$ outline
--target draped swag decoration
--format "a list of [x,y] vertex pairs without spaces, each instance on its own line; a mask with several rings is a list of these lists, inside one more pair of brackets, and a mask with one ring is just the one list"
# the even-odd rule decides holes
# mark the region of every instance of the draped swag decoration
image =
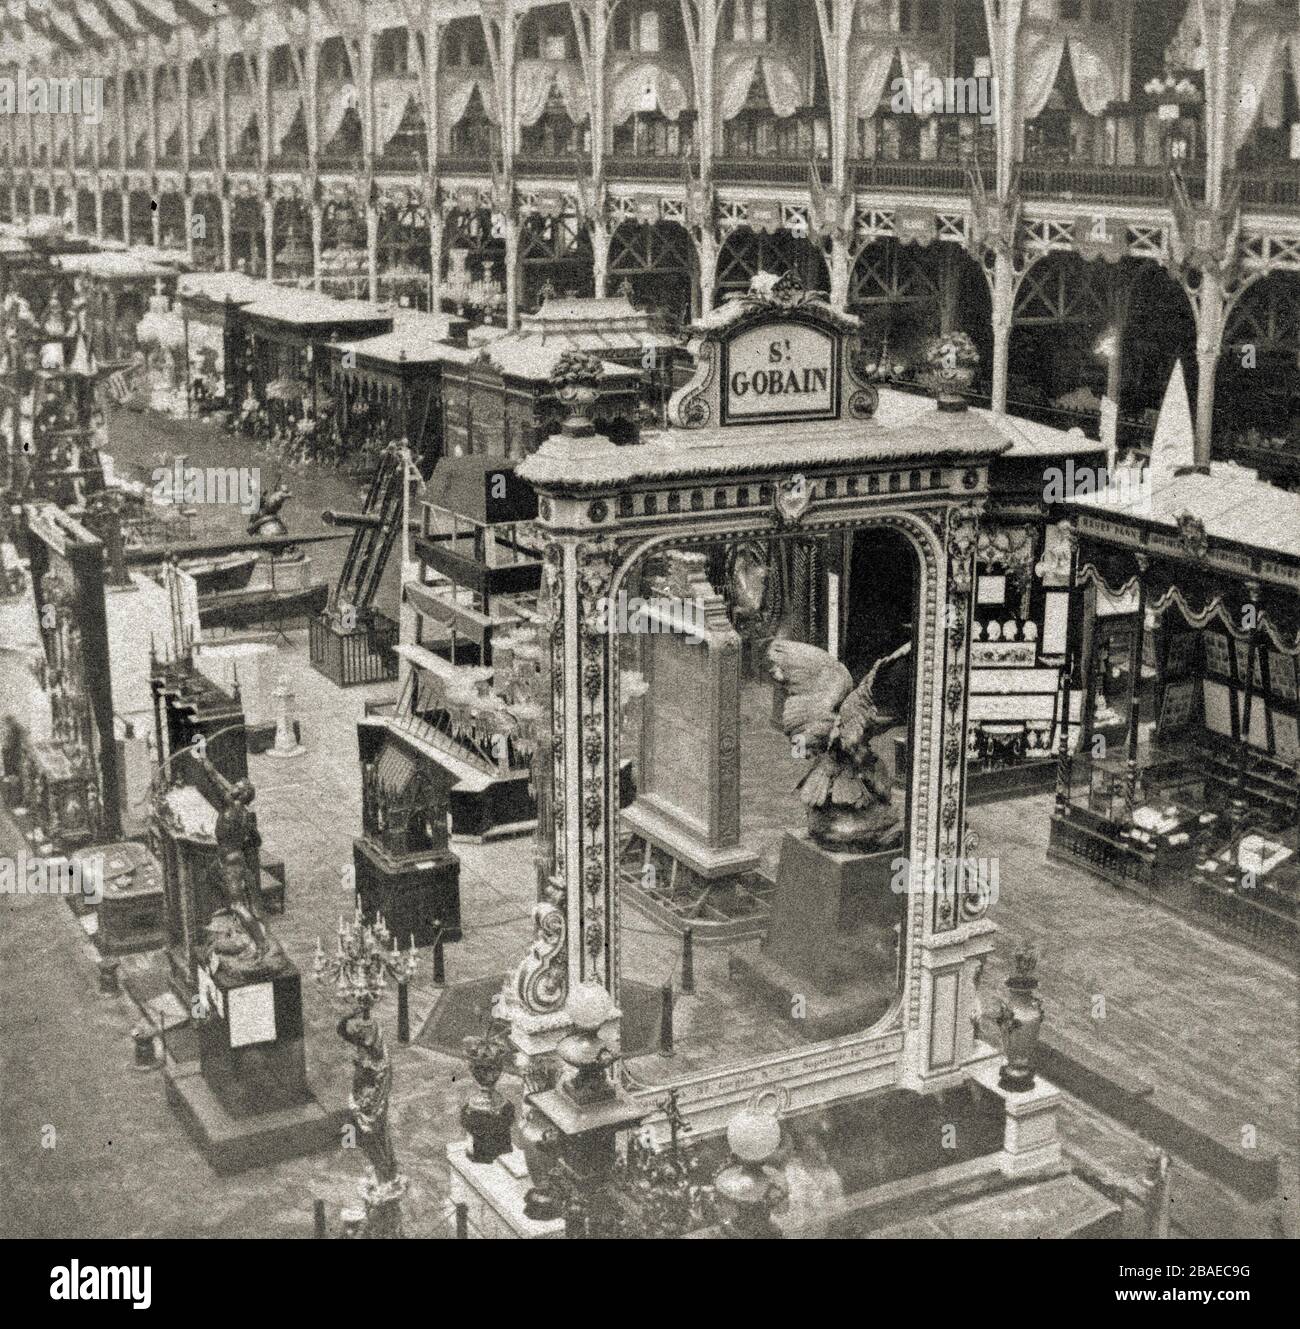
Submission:
[[208,96],[194,101],[191,105],[191,150],[196,152],[213,125],[216,117],[216,101]]
[[589,116],[589,100],[585,78],[576,62],[533,59],[521,61],[516,70],[516,89],[515,106],[519,124],[526,126],[534,125],[544,113],[552,87],[557,90],[570,120],[575,124],[583,123]]
[[801,107],[810,104],[810,92],[805,86],[807,79],[800,71],[799,58],[794,51],[765,51],[761,54],[750,51],[732,55],[725,61],[719,83],[719,114],[723,121],[733,119],[744,108],[757,73],[761,70],[768,101],[775,115],[782,118],[792,115]]
[[247,90],[229,94],[227,98],[227,126],[229,139],[232,149],[237,148],[244,133],[255,122],[257,115],[257,100],[255,92]]
[[1021,104],[1027,121],[1037,118],[1045,108],[1057,79],[1062,59],[1067,49],[1082,108],[1090,115],[1099,116],[1110,102],[1128,98],[1118,23],[1065,22],[1060,19],[1057,0],[1028,0],[1026,17],[1021,28],[1018,47]]
[[382,152],[395,136],[413,100],[419,106],[419,92],[417,80],[405,77],[377,79],[374,91],[375,119],[375,143],[377,151]]
[[301,89],[296,86],[292,88],[281,88],[273,90],[271,94],[271,106],[272,142],[276,151],[280,150],[288,136],[303,102]]
[[[1250,635],[1242,626],[1242,607],[1245,602],[1238,587],[1232,594],[1220,589],[1205,587],[1183,588],[1153,565],[1148,575],[1147,607],[1156,614],[1175,607],[1189,625],[1200,630],[1217,620],[1228,634],[1237,640],[1246,641]],[[1300,655],[1300,623],[1295,621],[1295,613],[1288,614],[1284,605],[1277,603],[1261,608],[1257,620],[1260,631],[1267,636],[1274,650],[1285,655]],[[1089,562],[1080,566],[1078,580],[1080,584],[1091,584],[1115,599],[1124,599],[1135,594],[1138,580],[1136,574],[1119,583],[1112,583],[1096,564]]]
[[470,76],[443,77],[444,97],[443,108],[448,124],[458,124],[465,116],[474,100],[474,92],[478,90],[477,106],[488,121],[495,124],[499,119],[495,90],[490,77],[470,75]]
[[326,149],[339,131],[348,108],[356,103],[356,92],[352,83],[332,82],[321,89],[321,94],[318,98],[318,111],[320,118],[318,141],[322,149]]
[[634,113],[651,113],[657,111],[670,121],[676,121],[683,111],[691,108],[692,100],[688,78],[681,72],[661,63],[643,60],[631,62],[615,72],[611,81],[610,114],[612,124],[622,124]]
[[947,58],[940,33],[903,33],[898,31],[897,4],[887,0],[862,0],[850,40],[850,80],[856,92],[855,115],[867,120],[877,113],[882,99],[888,102],[886,85],[896,54],[905,79],[912,79],[915,71],[926,71],[940,78],[947,73]]

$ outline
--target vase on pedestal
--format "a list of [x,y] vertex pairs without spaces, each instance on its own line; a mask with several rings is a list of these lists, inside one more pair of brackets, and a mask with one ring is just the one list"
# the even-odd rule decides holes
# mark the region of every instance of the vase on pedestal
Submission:
[[1031,948],[1023,947],[1015,953],[1014,970],[1005,983],[1011,997],[1001,1003],[996,1022],[1002,1031],[1006,1061],[999,1074],[999,1084],[1011,1092],[1026,1092],[1035,1085],[1034,1064],[1044,1013],[1042,1001],[1037,995],[1038,981],[1036,974],[1037,956]]
[[464,1039],[464,1045],[470,1060],[470,1068],[478,1090],[461,1109],[460,1120],[471,1139],[470,1160],[477,1163],[489,1163],[512,1150],[511,1131],[515,1114],[514,1105],[495,1088],[502,1074],[509,1051],[503,1040],[491,1034]]

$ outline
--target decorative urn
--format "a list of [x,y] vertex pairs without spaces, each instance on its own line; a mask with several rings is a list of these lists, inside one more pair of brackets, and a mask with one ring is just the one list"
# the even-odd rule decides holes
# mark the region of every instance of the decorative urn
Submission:
[[1010,997],[1002,1001],[996,1021],[1003,1034],[1006,1061],[999,1074],[999,1084],[1011,1092],[1024,1092],[1035,1087],[1034,1062],[1045,1009],[1037,994],[1038,980],[1036,976],[1037,956],[1031,947],[1023,946],[1014,955],[1014,972],[1005,980]]
[[967,405],[965,395],[972,383],[980,361],[978,350],[969,336],[962,332],[952,332],[930,338],[925,345],[922,379],[935,397],[939,410],[956,412],[965,410]]
[[554,1174],[559,1162],[560,1132],[530,1100],[530,1096],[551,1088],[551,1077],[544,1072],[526,1076],[525,1110],[515,1132],[525,1159],[531,1185],[524,1198],[525,1216],[537,1221],[548,1221],[564,1216],[563,1198],[555,1189]]
[[618,1059],[601,1038],[599,1030],[615,1016],[615,1008],[609,993],[597,983],[583,983],[573,991],[566,1006],[566,1012],[575,1030],[560,1041],[556,1052],[570,1070],[562,1088],[574,1102],[584,1107],[615,1099],[615,1091],[606,1074],[609,1067]]
[[515,1114],[514,1105],[497,1090],[496,1086],[504,1070],[509,1051],[507,1044],[496,1034],[489,1032],[479,1036],[466,1037],[463,1044],[469,1057],[471,1073],[479,1090],[462,1106],[459,1120],[469,1134],[471,1142],[470,1160],[477,1163],[489,1163],[512,1150],[511,1132]]
[[714,1189],[724,1214],[723,1226],[729,1237],[777,1239],[783,1235],[771,1220],[772,1211],[786,1199],[787,1189],[778,1170],[768,1164],[781,1145],[782,1131],[777,1112],[755,1100],[734,1116],[727,1127],[727,1141],[733,1158],[714,1178]]

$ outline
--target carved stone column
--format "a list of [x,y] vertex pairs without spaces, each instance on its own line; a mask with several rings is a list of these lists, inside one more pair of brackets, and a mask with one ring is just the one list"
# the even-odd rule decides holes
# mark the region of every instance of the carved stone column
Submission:
[[1012,255],[999,248],[994,257],[994,265],[991,283],[993,350],[991,393],[991,410],[1001,415],[1006,412],[1009,365],[1009,345],[1013,320],[1016,283]]

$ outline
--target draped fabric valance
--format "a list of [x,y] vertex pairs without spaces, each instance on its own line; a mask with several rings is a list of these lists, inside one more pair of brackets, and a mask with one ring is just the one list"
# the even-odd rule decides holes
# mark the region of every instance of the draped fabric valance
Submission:
[[279,150],[287,138],[303,102],[301,89],[297,87],[274,89],[271,94],[271,113],[272,135],[271,141],[274,149]]
[[216,116],[216,105],[214,100],[209,97],[192,102],[190,126],[192,150],[196,150],[213,126]]
[[257,97],[255,93],[246,90],[229,94],[226,101],[227,124],[229,140],[232,147],[237,146],[247,128],[257,120]]
[[487,120],[495,124],[500,120],[494,87],[491,78],[471,75],[442,80],[444,89],[443,107],[448,123],[455,124],[462,120],[475,101],[474,94],[479,93],[477,104]]
[[896,8],[886,0],[864,0],[859,9],[857,22],[850,38],[850,84],[855,93],[854,111],[857,116],[868,120],[876,113],[886,95],[886,85],[896,54],[905,78],[911,80],[916,72],[925,71],[941,77],[947,72],[947,56],[939,33],[899,33]]
[[158,149],[162,152],[180,124],[182,109],[179,99],[164,98],[158,105],[157,114]]
[[575,125],[584,122],[590,115],[588,90],[581,68],[576,62],[533,59],[521,62],[516,71],[515,109],[519,124],[527,126],[536,123],[544,111],[553,86],[559,94],[569,118]]
[[322,149],[329,145],[339,130],[348,108],[356,103],[356,94],[353,85],[345,83],[329,84],[321,89],[318,95],[318,111],[320,118],[318,142]]
[[[1147,608],[1156,615],[1173,609],[1180,613],[1189,625],[1199,630],[1215,624],[1237,640],[1248,641],[1250,633],[1242,628],[1242,606],[1246,599],[1239,588],[1234,594],[1218,586],[1183,585],[1166,575],[1162,576],[1153,568],[1147,579]],[[1300,655],[1300,623],[1279,601],[1261,609],[1257,619],[1260,632],[1274,650],[1286,655]],[[1136,573],[1122,581],[1113,567],[1101,567],[1090,562],[1080,565],[1077,579],[1080,585],[1093,585],[1114,599],[1125,599],[1133,595],[1138,587]]]
[[375,119],[374,124],[375,150],[381,153],[395,136],[412,101],[420,105],[418,83],[412,78],[384,78],[376,81],[373,94]]
[[644,61],[631,64],[614,75],[610,95],[611,123],[620,124],[636,113],[651,113],[657,111],[671,121],[676,121],[683,111],[692,107],[692,97],[686,76],[670,67],[653,61]]
[[1062,59],[1067,49],[1081,105],[1089,115],[1099,116],[1108,104],[1128,96],[1123,84],[1123,58],[1116,29],[1070,24],[1036,22],[1022,27],[1019,42],[1019,70],[1021,103],[1026,120],[1036,119],[1046,107],[1057,79]]
[[775,50],[761,54],[748,50],[726,58],[719,81],[719,116],[724,121],[732,119],[743,109],[757,74],[761,70],[767,97],[772,110],[777,117],[787,117],[810,102],[804,86],[806,79],[800,74],[794,52]]
[[1258,14],[1244,8],[1234,20],[1230,66],[1234,94],[1229,103],[1231,149],[1235,152],[1244,144],[1258,121],[1270,128],[1276,128],[1282,123],[1284,108],[1284,69],[1288,54],[1296,84],[1300,89],[1300,30],[1294,22],[1279,21],[1275,15]]

